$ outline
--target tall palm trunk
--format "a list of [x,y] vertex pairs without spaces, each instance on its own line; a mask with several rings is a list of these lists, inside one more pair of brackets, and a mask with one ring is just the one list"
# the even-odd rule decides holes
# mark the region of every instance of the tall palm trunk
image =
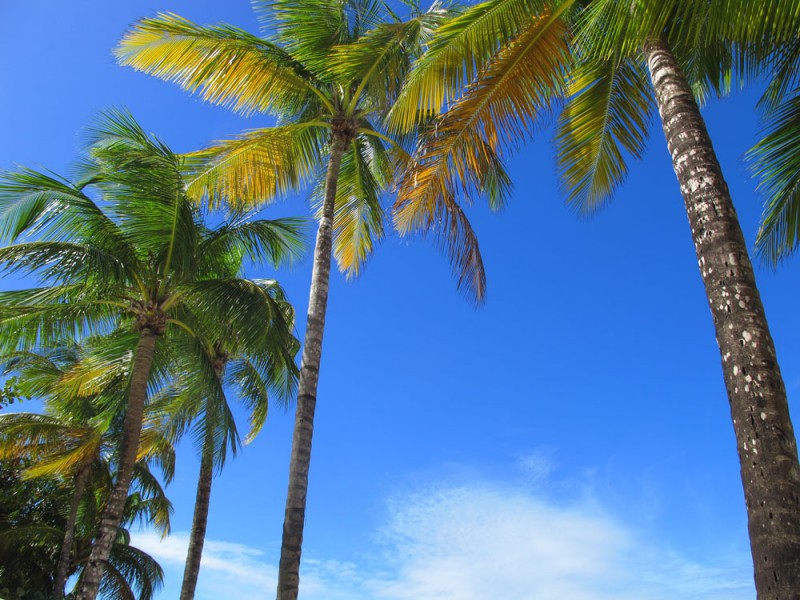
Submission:
[[747,510],[756,587],[759,600],[787,600],[800,598],[800,470],[795,437],[789,413],[786,393],[748,253],[731,197],[702,118],[689,86],[667,43],[662,40],[649,40],[644,49],[667,142],[686,207],[701,273],[713,317],[737,443]]
[[112,492],[101,518],[98,534],[81,578],[77,600],[96,600],[105,565],[116,537],[127,497],[137,455],[142,425],[147,389],[147,382],[153,361],[155,345],[158,335],[146,327],[141,332],[133,364],[128,394],[128,400],[120,446],[117,478]]
[[[207,526],[213,475],[214,439],[214,429],[210,421],[207,421],[201,456],[201,462],[191,531],[180,596],[180,600],[193,600],[200,569],[201,560]],[[205,419],[210,420],[209,412],[207,409]]]
[[299,380],[295,423],[290,463],[289,484],[286,503],[278,581],[277,600],[296,600],[299,586],[299,570],[304,523],[317,388],[321,359],[331,264],[334,211],[337,184],[342,157],[351,137],[350,132],[334,129],[326,177],[324,203],[315,246],[307,321]]
[[60,553],[59,560],[54,581],[53,596],[54,600],[61,600],[64,598],[66,582],[70,564],[78,512],[81,500],[83,496],[89,476],[91,466],[85,463],[79,470],[75,478],[75,487],[65,528],[65,534]]

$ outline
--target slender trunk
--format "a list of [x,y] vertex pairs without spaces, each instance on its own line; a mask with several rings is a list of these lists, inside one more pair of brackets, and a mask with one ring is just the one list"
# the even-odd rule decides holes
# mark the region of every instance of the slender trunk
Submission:
[[86,566],[81,577],[81,587],[75,599],[79,600],[95,600],[99,589],[101,578],[119,527],[127,497],[137,456],[145,406],[147,382],[152,364],[157,335],[149,329],[142,329],[133,365],[128,395],[128,400],[120,446],[117,478],[112,492],[101,518],[99,530]]
[[335,196],[342,156],[350,138],[349,134],[334,130],[325,184],[325,198],[315,246],[307,322],[298,387],[296,416],[290,463],[289,484],[286,505],[278,580],[277,600],[296,600],[299,586],[299,570],[304,524],[317,386],[320,368],[330,274]]
[[[193,600],[200,569],[200,565],[206,532],[213,476],[214,438],[214,429],[209,423],[206,429],[201,456],[201,462],[191,531],[188,550],[180,596],[180,600]],[[207,410],[206,419],[210,418]]]
[[787,600],[800,598],[800,470],[795,437],[789,413],[786,393],[748,253],[731,197],[702,118],[689,86],[668,45],[661,39],[646,42],[644,49],[669,150],[687,210],[699,265],[713,317],[737,443],[746,504],[758,600]]
[[91,467],[88,463],[80,468],[75,478],[75,488],[65,528],[65,533],[60,554],[54,582],[53,596],[54,600],[63,600],[65,592],[65,587],[69,570],[74,539],[76,521],[81,500],[86,487]]

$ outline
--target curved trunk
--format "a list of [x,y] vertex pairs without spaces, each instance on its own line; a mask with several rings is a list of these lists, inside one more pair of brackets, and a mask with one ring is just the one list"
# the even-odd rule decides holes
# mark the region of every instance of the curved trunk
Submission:
[[143,329],[138,344],[132,369],[128,395],[128,400],[120,446],[117,478],[107,505],[102,515],[98,533],[85,568],[81,577],[77,600],[95,600],[106,563],[115,540],[128,494],[138,450],[147,391],[147,382],[152,364],[157,335],[148,329]]
[[349,140],[349,134],[335,130],[332,137],[331,150],[326,176],[324,205],[316,240],[307,321],[299,380],[295,424],[293,436],[287,499],[286,503],[278,581],[277,600],[296,600],[299,586],[299,570],[304,524],[317,386],[320,367],[331,263],[334,208],[339,171],[342,157]]
[[202,554],[206,532],[213,476],[214,439],[213,428],[210,424],[207,428],[203,444],[200,469],[192,525],[180,596],[180,600],[193,600],[200,568]]
[[82,497],[86,487],[90,471],[90,465],[81,466],[75,478],[75,489],[70,508],[65,529],[65,534],[60,553],[59,560],[54,581],[53,596],[54,600],[63,600],[65,592],[65,587],[69,570],[78,511]]
[[800,598],[800,470],[795,437],[789,413],[786,393],[748,253],[729,191],[692,92],[669,47],[663,40],[651,40],[643,46],[669,150],[687,210],[699,265],[713,318],[736,437],[745,496],[758,600],[784,600]]

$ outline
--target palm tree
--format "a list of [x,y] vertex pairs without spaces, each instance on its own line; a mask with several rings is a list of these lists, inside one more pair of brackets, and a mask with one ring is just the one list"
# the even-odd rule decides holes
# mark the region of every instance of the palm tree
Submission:
[[[57,577],[57,564],[66,524],[64,513],[74,497],[74,487],[60,477],[45,475],[29,478],[25,471],[33,464],[25,460],[5,460],[0,460],[1,503],[0,508],[0,594],[9,600],[53,599],[54,582]],[[131,545],[129,533],[121,528],[115,541],[101,585],[102,594],[109,600],[135,598],[151,600],[163,583],[163,570],[152,557]],[[96,527],[102,503],[108,499],[111,489],[110,465],[106,462],[106,478],[95,478],[89,485],[75,529],[72,559],[68,566],[68,576],[80,575],[90,552],[93,533]],[[137,520],[151,522],[154,510],[171,507],[160,486],[150,487],[155,479],[150,475],[141,479],[149,491],[137,491],[128,499],[123,522],[127,524]],[[141,475],[150,471],[138,470]]]
[[[87,340],[86,345],[68,344],[41,353],[20,353],[7,357],[3,374],[14,373],[19,391],[29,397],[35,397],[45,402],[46,414],[14,413],[0,416],[0,459],[24,459],[32,465],[23,472],[24,477],[59,476],[74,480],[74,489],[68,513],[51,597],[59,600],[64,597],[64,590],[70,566],[74,564],[74,536],[80,506],[85,500],[85,494],[108,469],[110,456],[117,441],[124,397],[124,384],[130,364],[131,333],[117,332],[111,336]],[[140,440],[139,460],[154,461],[161,465],[168,484],[174,472],[174,451],[171,444],[152,427],[145,427]],[[167,527],[169,519],[168,505],[162,505],[153,515],[158,526]],[[144,465],[134,471],[134,486],[138,475],[150,477]]]
[[[626,176],[626,154],[638,157],[643,153],[651,108],[657,106],[684,200],[717,335],[738,446],[759,598],[785,598],[800,587],[796,558],[800,553],[800,469],[785,389],[745,244],[731,199],[695,99],[723,89],[733,65],[748,64],[748,55],[766,36],[772,49],[788,44],[797,52],[797,19],[795,3],[708,2],[669,2],[596,0],[589,3],[491,0],[470,9],[444,27],[409,77],[409,83],[391,115],[391,124],[401,131],[423,115],[435,114],[446,104],[434,137],[427,141],[401,186],[396,213],[401,231],[432,227],[440,205],[454,200],[447,170],[453,164],[459,176],[467,164],[481,166],[533,130],[538,114],[552,107],[568,76],[567,103],[561,116],[557,138],[561,175],[568,202],[589,213],[599,208]],[[466,91],[459,97],[459,87],[467,83]],[[484,145],[470,137],[486,137]],[[568,23],[574,34],[567,38]]]
[[371,0],[279,0],[253,3],[270,38],[258,37],[228,25],[201,27],[170,13],[142,20],[126,34],[115,52],[119,62],[169,81],[242,114],[265,113],[279,117],[278,126],[251,131],[194,155],[199,164],[189,183],[188,193],[213,205],[222,200],[236,206],[266,202],[317,177],[320,202],[307,322],[301,364],[277,595],[282,600],[297,597],[314,417],[329,285],[331,258],[334,251],[341,269],[355,276],[384,230],[380,194],[392,180],[391,151],[396,159],[404,155],[381,128],[381,120],[397,95],[410,62],[446,14],[436,4],[430,12],[416,11],[408,21],[399,21],[382,2]]
[[[193,518],[180,598],[186,600],[194,598],[204,543],[214,472],[224,467],[229,450],[235,455],[242,445],[226,392],[233,390],[237,398],[249,411],[251,428],[243,443],[249,443],[263,427],[267,414],[269,398],[274,393],[280,401],[287,401],[296,384],[298,370],[293,359],[300,342],[291,350],[280,337],[266,338],[257,348],[248,348],[229,327],[226,334],[212,342],[200,335],[183,341],[175,353],[179,362],[170,369],[182,375],[172,383],[164,413],[167,438],[176,439],[191,427],[201,460]],[[284,310],[286,322],[291,325],[294,321],[293,309],[275,283],[265,283],[260,287]]]
[[[137,455],[148,386],[158,340],[165,335],[191,334],[199,326],[213,328],[213,322],[231,323],[239,336],[254,343],[265,336],[284,332],[288,348],[293,340],[279,308],[253,281],[228,277],[227,266],[232,251],[246,255],[264,244],[273,248],[276,258],[299,244],[296,221],[244,223],[217,233],[203,228],[184,191],[182,160],[157,140],[147,135],[128,113],[117,111],[104,114],[90,135],[90,150],[81,170],[83,177],[74,183],[28,169],[5,174],[0,181],[0,234],[13,241],[26,231],[36,235],[39,241],[22,242],[0,249],[0,260],[9,270],[35,272],[53,284],[39,289],[0,293],[0,320],[4,334],[0,344],[5,352],[51,346],[69,335],[108,331],[112,325],[130,327],[138,334],[128,381],[126,410],[122,431],[114,491],[105,508],[77,598],[94,600],[105,564],[117,535]],[[89,187],[101,194],[102,202],[92,200]]]

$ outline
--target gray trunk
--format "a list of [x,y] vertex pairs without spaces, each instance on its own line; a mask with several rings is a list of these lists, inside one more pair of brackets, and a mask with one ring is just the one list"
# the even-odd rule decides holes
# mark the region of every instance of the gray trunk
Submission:
[[786,393],[749,256],[734,207],[702,118],[689,86],[668,45],[663,40],[650,40],[644,47],[645,54],[669,150],[685,203],[701,273],[713,317],[737,443],[746,504],[758,600],[787,600],[800,598],[800,472],[795,437],[789,413]]
[[286,505],[279,570],[277,600],[296,600],[299,586],[299,570],[304,524],[314,418],[328,295],[331,263],[334,208],[337,183],[342,156],[349,141],[349,135],[334,130],[326,178],[324,203],[315,246],[308,313],[299,380],[295,424],[290,463],[289,484]]
[[137,348],[131,375],[127,407],[120,446],[118,472],[113,491],[102,515],[98,533],[85,568],[81,577],[80,587],[75,600],[95,600],[107,561],[119,527],[127,498],[137,454],[142,426],[147,390],[147,382],[152,364],[157,336],[148,329],[143,329]]
[[[206,533],[213,477],[214,433],[213,427],[209,422],[204,438],[193,519],[181,592],[179,600],[193,600],[199,574],[204,541]],[[206,418],[210,418],[207,413]]]
[[88,463],[81,467],[75,477],[75,488],[65,528],[65,533],[55,577],[53,595],[54,600],[61,600],[64,598],[66,582],[69,571],[74,540],[75,528],[79,506],[85,490],[91,467]]

